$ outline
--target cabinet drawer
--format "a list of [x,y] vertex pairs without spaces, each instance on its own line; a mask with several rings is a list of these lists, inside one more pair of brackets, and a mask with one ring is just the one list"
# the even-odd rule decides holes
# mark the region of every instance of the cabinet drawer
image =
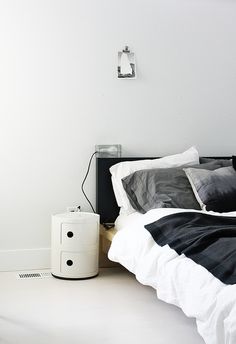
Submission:
[[98,226],[93,223],[84,224],[62,223],[61,228],[61,244],[72,248],[73,247],[77,248],[77,249],[81,247],[93,246],[98,244],[99,237]]
[[61,273],[70,278],[70,274],[74,276],[76,274],[79,278],[79,276],[97,273],[98,267],[98,252],[99,251],[93,251],[95,250],[84,253],[72,252],[66,251],[62,251],[61,254]]

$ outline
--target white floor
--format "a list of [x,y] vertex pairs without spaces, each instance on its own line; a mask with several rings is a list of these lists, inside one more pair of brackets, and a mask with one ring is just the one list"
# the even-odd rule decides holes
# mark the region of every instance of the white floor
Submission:
[[10,272],[0,273],[0,344],[88,344],[92,343],[115,344],[200,344],[204,343],[197,332],[194,320],[188,318],[176,307],[159,301],[154,290],[137,282],[132,274],[120,268],[101,269],[99,276],[91,280],[75,281],[65,281],[56,279],[52,277],[40,279],[16,279],[16,272]]

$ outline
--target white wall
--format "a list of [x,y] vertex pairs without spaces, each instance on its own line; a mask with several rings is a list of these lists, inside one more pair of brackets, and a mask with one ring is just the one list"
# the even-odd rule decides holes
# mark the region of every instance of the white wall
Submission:
[[[85,211],[89,209],[80,191],[80,185],[95,144],[122,143],[124,155],[160,155],[182,151],[195,143],[202,155],[230,155],[235,152],[236,68],[236,2],[231,0],[63,0],[0,0],[0,156],[1,160],[0,179],[0,250],[33,249],[50,247],[50,213],[63,212],[68,205],[81,204]],[[117,53],[127,43],[136,54],[138,80],[117,80],[116,75]],[[94,163],[86,188],[93,204],[95,200],[95,174]]]

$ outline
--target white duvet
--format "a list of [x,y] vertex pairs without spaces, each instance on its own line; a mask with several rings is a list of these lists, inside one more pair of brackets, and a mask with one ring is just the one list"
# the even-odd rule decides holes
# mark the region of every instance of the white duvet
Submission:
[[[187,211],[182,209],[166,209],[154,209],[143,215],[135,213],[125,217],[118,217],[116,224],[118,228],[118,232],[115,236],[108,254],[109,259],[120,263],[130,271],[135,274],[138,281],[145,285],[149,285],[156,289],[158,298],[166,302],[179,306],[187,316],[196,318],[198,331],[207,344],[236,344],[236,285],[226,285],[216,278],[203,267],[183,255],[179,256],[176,252],[167,245],[162,247],[156,244],[150,234],[143,226],[164,216],[178,212]],[[232,216],[236,216],[236,212],[223,215]]]

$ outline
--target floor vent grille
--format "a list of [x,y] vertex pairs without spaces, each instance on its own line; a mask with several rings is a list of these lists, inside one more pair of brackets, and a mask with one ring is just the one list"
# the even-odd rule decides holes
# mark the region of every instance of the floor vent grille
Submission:
[[18,273],[17,276],[18,279],[27,279],[42,278],[46,278],[51,277],[51,273],[49,272],[26,272],[22,273]]

